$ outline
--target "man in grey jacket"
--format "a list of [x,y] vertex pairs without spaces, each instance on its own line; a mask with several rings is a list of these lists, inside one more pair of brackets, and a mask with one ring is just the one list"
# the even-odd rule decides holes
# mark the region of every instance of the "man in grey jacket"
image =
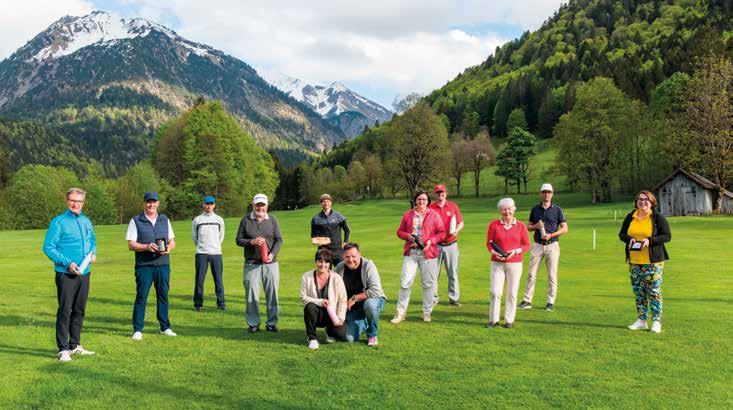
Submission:
[[217,299],[217,309],[226,310],[223,282],[223,267],[221,246],[225,235],[225,225],[223,219],[214,213],[215,206],[215,196],[205,196],[203,203],[203,212],[192,220],[192,238],[196,246],[195,263],[195,286],[193,299],[195,311],[201,311],[203,306],[204,284],[208,266],[210,265],[215,287],[215,292]]
[[236,238],[236,244],[244,248],[244,262],[243,279],[246,301],[246,318],[248,325],[248,332],[252,333],[259,332],[259,305],[260,283],[264,285],[267,309],[266,330],[270,332],[278,332],[277,324],[279,316],[279,310],[278,293],[280,272],[277,257],[283,241],[277,220],[274,216],[267,213],[268,205],[268,197],[263,194],[256,194],[252,200],[253,211],[242,218],[238,230]]
[[342,276],[348,297],[346,318],[347,330],[347,338],[352,341],[358,340],[361,333],[366,332],[368,346],[378,346],[378,325],[380,314],[384,307],[386,297],[382,289],[379,273],[374,263],[370,260],[361,256],[358,244],[354,243],[346,243],[343,248],[343,262],[339,263],[334,269],[338,274]]

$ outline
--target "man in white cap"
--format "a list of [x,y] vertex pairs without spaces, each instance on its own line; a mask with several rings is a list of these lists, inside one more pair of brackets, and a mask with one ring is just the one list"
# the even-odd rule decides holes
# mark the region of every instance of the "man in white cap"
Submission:
[[541,202],[532,208],[529,218],[528,230],[534,231],[534,240],[530,250],[530,264],[524,297],[518,308],[530,310],[540,263],[544,257],[548,276],[548,293],[546,310],[553,312],[557,290],[557,274],[560,251],[558,237],[568,232],[568,226],[562,209],[552,202],[553,194],[552,184],[546,183],[541,186]]
[[246,301],[246,317],[249,333],[259,332],[259,303],[260,283],[264,285],[266,299],[267,313],[266,330],[270,332],[278,332],[277,324],[279,316],[278,290],[279,286],[279,265],[276,258],[283,243],[277,220],[274,216],[267,213],[268,199],[266,195],[261,193],[254,196],[252,203],[253,211],[243,217],[240,223],[236,238],[236,244],[244,248],[244,267],[243,278]]

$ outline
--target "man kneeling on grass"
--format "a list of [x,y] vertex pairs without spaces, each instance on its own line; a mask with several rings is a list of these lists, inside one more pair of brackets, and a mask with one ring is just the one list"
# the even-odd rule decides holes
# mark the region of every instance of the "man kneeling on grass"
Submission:
[[332,343],[335,339],[346,341],[346,332],[345,319],[347,307],[346,291],[341,276],[330,270],[332,254],[328,249],[319,249],[315,254],[316,269],[307,271],[303,274],[300,291],[300,295],[304,305],[304,319],[309,349],[314,350],[319,349],[319,343],[317,339],[317,327],[326,327],[326,343]]
[[366,332],[368,346],[378,346],[378,325],[380,314],[384,307],[386,297],[382,289],[379,273],[374,263],[370,260],[361,256],[358,244],[354,243],[346,243],[343,248],[343,261],[337,265],[334,269],[343,279],[348,299],[346,317],[347,337],[348,341],[357,341],[362,332]]

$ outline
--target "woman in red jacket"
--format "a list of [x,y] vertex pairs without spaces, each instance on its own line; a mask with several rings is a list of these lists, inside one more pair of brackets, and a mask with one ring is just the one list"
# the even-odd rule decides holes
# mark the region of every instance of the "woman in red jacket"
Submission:
[[409,302],[411,290],[418,267],[420,271],[423,290],[423,321],[430,323],[434,297],[434,285],[438,270],[438,251],[437,244],[443,240],[446,232],[439,214],[428,208],[430,200],[426,191],[420,190],[415,193],[412,203],[415,207],[404,214],[396,235],[405,242],[403,250],[403,263],[397,307],[397,313],[390,323],[397,324],[404,320]]
[[523,254],[529,250],[530,244],[527,227],[514,217],[516,207],[512,198],[503,198],[498,203],[498,208],[501,214],[501,218],[490,223],[487,234],[487,247],[491,255],[489,323],[485,327],[492,328],[499,323],[501,299],[506,280],[505,322],[504,327],[511,328],[515,319],[517,295],[522,271],[522,262]]

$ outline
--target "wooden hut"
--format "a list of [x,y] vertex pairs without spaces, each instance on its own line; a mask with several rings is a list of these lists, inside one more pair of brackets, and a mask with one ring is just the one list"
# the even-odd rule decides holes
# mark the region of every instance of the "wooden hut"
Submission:
[[[678,168],[654,188],[658,201],[658,208],[661,213],[666,216],[703,215],[711,214],[720,191],[719,186],[699,174]],[[721,214],[733,214],[733,193],[724,189]]]

